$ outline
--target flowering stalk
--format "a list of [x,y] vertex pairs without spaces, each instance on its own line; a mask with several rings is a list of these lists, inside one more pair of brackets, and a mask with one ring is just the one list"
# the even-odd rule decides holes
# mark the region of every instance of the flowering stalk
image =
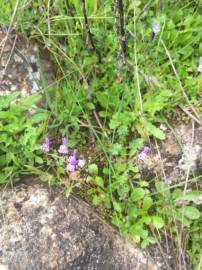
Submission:
[[62,138],[62,143],[59,148],[58,151],[60,154],[68,154],[68,151],[67,138]]
[[75,149],[73,153],[69,158],[69,160],[67,166],[67,171],[69,172],[73,172],[77,169],[79,168],[77,167],[83,168],[85,165],[85,160],[83,159],[78,159],[76,150]]
[[45,142],[41,147],[42,151],[43,151],[47,153],[50,151],[50,147],[51,143],[50,139],[47,137],[46,136]]

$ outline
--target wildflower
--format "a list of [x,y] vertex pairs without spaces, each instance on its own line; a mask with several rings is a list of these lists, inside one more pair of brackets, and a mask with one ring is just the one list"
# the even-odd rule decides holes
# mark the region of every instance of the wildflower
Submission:
[[68,153],[67,138],[62,138],[62,143],[59,148],[58,151],[60,154],[67,154]]
[[147,160],[149,153],[150,155],[151,149],[152,148],[145,146],[138,156],[138,160],[146,161]]
[[199,58],[199,63],[198,72],[202,73],[202,57]]
[[48,153],[50,150],[51,141],[50,140],[48,137],[46,137],[45,142],[41,147],[41,148],[43,151]]
[[155,20],[152,24],[153,35],[154,33],[155,37],[161,30],[160,26]]
[[85,160],[83,159],[78,159],[76,150],[74,150],[73,154],[69,157],[68,166],[67,164],[67,169],[69,172],[73,172],[79,168],[79,167],[82,168],[85,166]]

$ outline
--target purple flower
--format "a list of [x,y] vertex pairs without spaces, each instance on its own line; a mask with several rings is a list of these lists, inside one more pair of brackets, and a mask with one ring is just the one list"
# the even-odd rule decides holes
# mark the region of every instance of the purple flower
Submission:
[[45,142],[41,147],[42,150],[47,153],[50,151],[50,147],[51,143],[50,139],[47,137],[46,136]]
[[151,148],[146,146],[143,148],[143,152],[146,154],[149,154],[151,152]]
[[199,58],[199,63],[198,72],[202,73],[202,57]]
[[161,31],[160,24],[159,26],[158,22],[154,21],[152,24],[152,29],[155,36]]
[[60,154],[67,154],[68,153],[67,138],[62,138],[62,143],[59,148],[58,151]]
[[140,152],[138,156],[138,160],[145,161],[147,160],[148,156],[151,152],[151,148],[146,146],[145,146],[141,152]]
[[69,172],[73,172],[77,169],[79,168],[77,167],[83,168],[85,166],[85,162],[87,162],[83,159],[78,159],[77,155],[77,151],[75,149],[73,153],[69,158],[69,160],[67,166],[67,171]]

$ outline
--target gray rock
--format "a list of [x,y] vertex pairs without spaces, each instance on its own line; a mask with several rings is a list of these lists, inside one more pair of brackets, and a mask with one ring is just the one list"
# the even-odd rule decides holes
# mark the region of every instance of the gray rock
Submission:
[[53,77],[53,69],[52,65],[46,56],[45,51],[40,50],[36,43],[31,43],[16,31],[12,29],[8,34],[8,28],[0,27],[0,92],[0,96],[6,95],[14,91],[21,91],[21,96],[23,97],[38,93],[43,86],[41,81],[51,82]]
[[29,186],[23,184],[12,190],[1,190],[0,195],[1,200],[0,209],[0,269],[9,270],[49,270],[53,269],[66,270],[120,270],[153,270],[158,269],[146,252],[142,252],[136,245],[128,242],[120,237],[116,231],[98,217],[87,204],[73,197],[66,198],[60,192],[48,192],[47,188],[41,186],[37,184]]

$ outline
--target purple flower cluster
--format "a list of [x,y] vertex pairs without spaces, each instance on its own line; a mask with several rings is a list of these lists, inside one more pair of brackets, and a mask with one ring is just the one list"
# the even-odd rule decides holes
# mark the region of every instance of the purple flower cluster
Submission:
[[68,171],[70,172],[74,172],[76,169],[80,167],[81,168],[83,168],[85,165],[85,160],[83,159],[78,159],[76,150],[75,149],[73,153],[69,158],[67,168]]
[[[68,157],[66,166],[67,172],[71,172],[70,173],[75,171],[79,168],[83,168],[85,165],[86,161],[83,159],[79,159],[76,150],[74,150],[72,154]],[[59,147],[58,152],[63,155],[67,155],[68,153],[68,142],[67,138],[62,138],[62,142],[60,146]],[[48,137],[47,139],[46,137],[45,142],[41,147],[41,150],[47,153],[51,152],[50,151],[50,147],[52,143]]]
[[148,156],[151,152],[151,148],[146,146],[145,146],[142,151],[138,154],[138,160],[145,161],[147,160]]

